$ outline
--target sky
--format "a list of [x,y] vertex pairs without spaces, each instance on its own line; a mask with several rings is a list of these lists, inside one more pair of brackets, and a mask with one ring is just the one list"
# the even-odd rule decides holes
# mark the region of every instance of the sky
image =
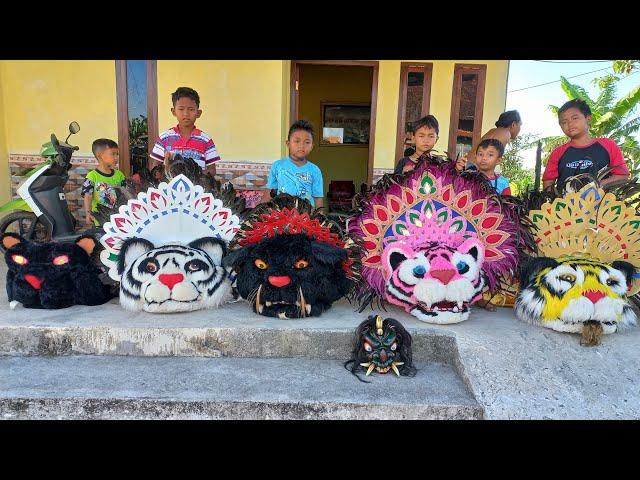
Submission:
[[[582,86],[593,99],[599,90],[591,81],[614,71],[611,69],[612,61],[564,60],[538,61],[530,60],[512,60],[510,63],[507,90],[507,110],[518,110],[523,120],[521,134],[532,133],[542,136],[562,135],[556,116],[548,109],[549,104],[559,106],[568,100],[560,85],[560,76],[567,77],[571,82]],[[637,71],[618,82],[618,99],[628,92],[640,82],[640,72]],[[525,168],[535,168],[535,148],[523,153],[524,163]],[[526,88],[554,81],[550,84],[531,88]],[[575,75],[582,75],[575,78],[568,78]]]

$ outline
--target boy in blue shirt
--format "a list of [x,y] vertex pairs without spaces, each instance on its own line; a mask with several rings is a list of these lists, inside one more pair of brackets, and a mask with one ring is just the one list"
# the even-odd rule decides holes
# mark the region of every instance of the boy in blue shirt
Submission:
[[505,177],[496,173],[495,170],[497,165],[503,161],[504,145],[497,139],[491,138],[480,141],[477,150],[475,164],[478,171],[487,177],[491,185],[499,195],[506,196],[511,196],[509,180]]
[[286,143],[289,151],[288,156],[273,163],[270,170],[266,187],[269,190],[275,189],[278,193],[285,193],[309,200],[317,208],[323,206],[323,181],[322,174],[318,166],[306,159],[313,147],[313,126],[305,120],[298,120],[290,127]]

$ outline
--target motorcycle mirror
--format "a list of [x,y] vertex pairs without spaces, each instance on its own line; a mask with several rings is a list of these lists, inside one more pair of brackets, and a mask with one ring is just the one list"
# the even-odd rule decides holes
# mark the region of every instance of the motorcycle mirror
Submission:
[[80,127],[78,123],[74,121],[69,124],[69,134],[65,140],[64,143],[67,143],[70,136],[80,131]]

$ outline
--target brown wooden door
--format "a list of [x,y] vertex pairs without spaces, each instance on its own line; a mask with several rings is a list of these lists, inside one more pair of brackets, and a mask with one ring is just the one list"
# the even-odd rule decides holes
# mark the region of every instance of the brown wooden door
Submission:
[[[155,60],[136,61],[119,60],[115,61],[116,73],[118,136],[118,142],[120,149],[120,168],[128,177],[138,169],[144,166],[150,167],[149,155],[158,136],[157,66]],[[140,81],[141,75],[145,78]]]

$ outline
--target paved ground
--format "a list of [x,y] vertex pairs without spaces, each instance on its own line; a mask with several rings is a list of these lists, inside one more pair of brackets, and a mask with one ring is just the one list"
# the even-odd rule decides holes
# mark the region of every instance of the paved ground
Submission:
[[[571,418],[604,419],[640,418],[640,329],[636,328],[605,336],[601,346],[588,348],[579,346],[579,336],[559,333],[519,322],[508,308],[494,313],[476,309],[467,322],[450,326],[437,326],[423,323],[391,306],[386,314],[402,321],[415,337],[415,357],[420,362],[434,362],[449,366],[484,410],[484,417],[498,419],[535,418]],[[347,359],[353,328],[372,311],[357,314],[347,302],[341,302],[320,318],[285,321],[256,316],[245,302],[224,306],[223,309],[171,315],[131,314],[121,309],[115,300],[102,308],[79,307],[55,311],[35,310],[20,308],[10,311],[3,288],[0,297],[0,355],[49,355],[62,354],[213,357],[304,358],[317,361]],[[20,367],[21,375],[29,375],[28,363]],[[5,270],[0,270],[3,282]],[[420,382],[420,376],[410,381]]]
[[8,373],[3,380],[5,388],[0,398],[0,418],[90,418],[248,419],[473,419],[482,417],[482,409],[450,366],[434,362],[418,362],[418,372],[414,378],[385,375],[370,376],[370,384],[360,382],[337,361],[283,358],[258,359],[244,358],[61,356],[51,358],[0,356],[0,371]]

